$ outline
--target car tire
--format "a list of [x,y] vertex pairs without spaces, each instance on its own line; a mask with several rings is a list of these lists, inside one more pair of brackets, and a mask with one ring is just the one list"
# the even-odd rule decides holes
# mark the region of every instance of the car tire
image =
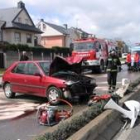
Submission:
[[11,98],[15,97],[15,93],[13,92],[12,92],[11,88],[11,84],[10,83],[6,83],[4,86],[4,91],[5,95],[7,98]]
[[[62,91],[59,89],[53,86],[54,87],[50,87],[47,91],[47,97],[49,102],[51,102],[51,104],[55,105],[60,103],[60,101],[57,101],[57,98],[61,98],[62,96]],[[53,102],[53,100],[54,100],[54,101]]]

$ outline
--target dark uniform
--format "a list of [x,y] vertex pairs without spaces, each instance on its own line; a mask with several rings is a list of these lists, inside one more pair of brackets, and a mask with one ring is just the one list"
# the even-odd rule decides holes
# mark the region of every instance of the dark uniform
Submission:
[[24,50],[20,58],[20,61],[25,61],[29,60],[29,58],[26,53]]
[[107,59],[106,64],[107,78],[108,83],[109,87],[109,90],[111,90],[111,87],[114,91],[116,87],[117,74],[118,70],[118,66],[119,66],[119,70],[121,70],[121,63],[118,56],[116,56],[114,51],[113,50],[110,54],[110,55]]

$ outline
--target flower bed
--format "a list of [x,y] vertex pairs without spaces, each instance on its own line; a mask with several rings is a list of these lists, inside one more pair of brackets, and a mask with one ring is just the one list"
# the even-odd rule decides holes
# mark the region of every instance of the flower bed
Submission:
[[35,140],[55,140],[53,139],[58,140],[66,140],[66,138],[67,138],[73,134],[88,123],[89,122],[92,120],[102,112],[102,108],[100,103],[97,103],[97,104],[91,107],[86,111],[85,111],[80,115],[75,117],[69,122],[62,121],[59,125],[58,128],[60,128],[51,133],[47,133],[42,136],[39,137]]

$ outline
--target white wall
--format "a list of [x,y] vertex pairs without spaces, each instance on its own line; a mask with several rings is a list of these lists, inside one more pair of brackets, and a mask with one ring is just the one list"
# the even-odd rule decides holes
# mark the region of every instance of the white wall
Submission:
[[26,21],[27,18],[28,20],[28,25],[32,25],[31,26],[33,25],[30,19],[25,11],[24,10],[22,11],[21,12],[14,21],[17,22],[18,22],[18,18],[21,18],[21,23],[23,24],[27,24]]
[[[38,26],[39,27],[40,25],[40,28],[39,29],[45,33],[40,34],[42,35],[40,36],[58,36],[63,35],[63,34],[54,29],[43,22],[40,22]],[[42,27],[45,26],[45,28]]]
[[[3,38],[5,42],[6,41],[12,44],[26,44],[30,46],[34,46],[34,35],[35,37],[34,33],[30,32],[23,31],[11,29],[7,30],[4,30],[3,34]],[[17,32],[21,33],[21,42],[16,42],[15,39],[15,32]],[[27,34],[31,34],[32,36],[32,43],[27,43]]]
[[11,30],[4,30],[3,33],[3,41],[5,41],[11,43],[12,41],[12,34]]

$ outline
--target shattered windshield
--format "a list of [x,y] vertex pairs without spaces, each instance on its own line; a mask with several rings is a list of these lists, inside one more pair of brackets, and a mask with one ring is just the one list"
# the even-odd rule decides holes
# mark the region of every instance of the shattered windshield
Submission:
[[43,71],[46,75],[49,75],[50,66],[50,62],[39,62],[39,64]]
[[88,51],[92,49],[96,49],[95,48],[94,44],[89,42],[90,43],[85,42],[83,43],[75,43],[74,46],[74,50],[77,51]]

